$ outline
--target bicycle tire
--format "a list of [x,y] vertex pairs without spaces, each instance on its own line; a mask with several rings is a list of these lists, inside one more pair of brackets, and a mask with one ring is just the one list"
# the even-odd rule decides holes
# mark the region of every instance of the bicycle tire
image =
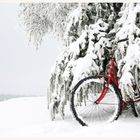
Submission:
[[[83,119],[83,115],[82,117],[77,110],[78,105],[75,105],[78,103],[75,103],[76,93],[79,87],[82,87],[84,82],[87,82],[89,80],[101,79],[103,76],[91,76],[86,78],[85,78],[81,80],[76,84],[71,93],[71,98],[70,102],[71,100],[70,105],[71,103],[70,107],[73,115],[77,122],[78,121],[82,126],[86,126],[90,125]],[[114,113],[113,116],[113,117],[110,121],[110,122],[114,120],[117,120],[119,116],[121,113],[121,104],[122,98],[120,93],[119,90],[115,84],[111,81],[110,85],[113,89],[115,94],[114,94],[117,100],[116,108]],[[108,79],[104,77],[106,82],[107,82]],[[104,98],[106,98],[105,96]],[[94,111],[93,113],[95,113]]]
[[131,104],[132,112],[135,117],[138,117],[139,116],[138,113],[139,115],[138,111],[137,104],[133,101]]

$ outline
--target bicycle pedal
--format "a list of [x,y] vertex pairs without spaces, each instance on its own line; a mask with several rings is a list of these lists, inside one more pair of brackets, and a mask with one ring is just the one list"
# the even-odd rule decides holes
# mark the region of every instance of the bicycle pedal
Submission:
[[131,108],[130,104],[126,103],[127,102],[123,102],[122,105],[122,111],[125,111]]

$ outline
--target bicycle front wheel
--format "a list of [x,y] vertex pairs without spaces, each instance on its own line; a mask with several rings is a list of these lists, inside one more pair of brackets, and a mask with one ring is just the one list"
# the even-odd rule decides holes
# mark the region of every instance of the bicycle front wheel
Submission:
[[105,84],[106,82],[107,84],[107,78],[105,78],[105,82],[102,82],[102,76],[98,76],[96,77],[90,76],[92,77],[83,78],[85,79],[80,80],[74,88],[72,92],[71,101],[71,108],[73,115],[78,122],[83,126],[91,125],[97,123],[103,123],[112,121],[117,119],[120,113],[121,109],[121,97],[118,89],[113,83],[112,81],[109,86],[109,87],[105,96],[98,104],[96,102],[97,100],[100,96],[104,88]]

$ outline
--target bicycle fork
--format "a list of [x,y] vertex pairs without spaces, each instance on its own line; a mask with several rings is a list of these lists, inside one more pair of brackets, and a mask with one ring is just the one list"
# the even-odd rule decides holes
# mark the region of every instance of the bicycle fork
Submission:
[[101,94],[97,100],[95,101],[96,105],[97,103],[98,105],[105,96],[108,90],[109,83],[106,87],[105,84]]

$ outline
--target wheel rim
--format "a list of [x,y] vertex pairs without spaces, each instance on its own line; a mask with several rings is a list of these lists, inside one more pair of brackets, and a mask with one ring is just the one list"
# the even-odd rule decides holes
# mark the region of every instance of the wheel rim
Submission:
[[86,124],[86,125],[90,125],[94,123],[99,124],[108,122],[112,121],[117,118],[119,110],[119,99],[117,94],[116,94],[114,89],[112,85],[109,86],[109,89],[104,99],[98,104],[97,104],[94,102],[98,99],[101,92],[103,88],[103,84],[101,84],[101,80],[98,78],[96,79],[89,79],[83,82],[76,88],[74,93],[73,100],[72,105],[73,103],[73,113],[74,113],[77,120],[81,120],[79,121]]
[[135,104],[135,108],[138,115],[140,116],[140,101],[138,101],[133,104]]

